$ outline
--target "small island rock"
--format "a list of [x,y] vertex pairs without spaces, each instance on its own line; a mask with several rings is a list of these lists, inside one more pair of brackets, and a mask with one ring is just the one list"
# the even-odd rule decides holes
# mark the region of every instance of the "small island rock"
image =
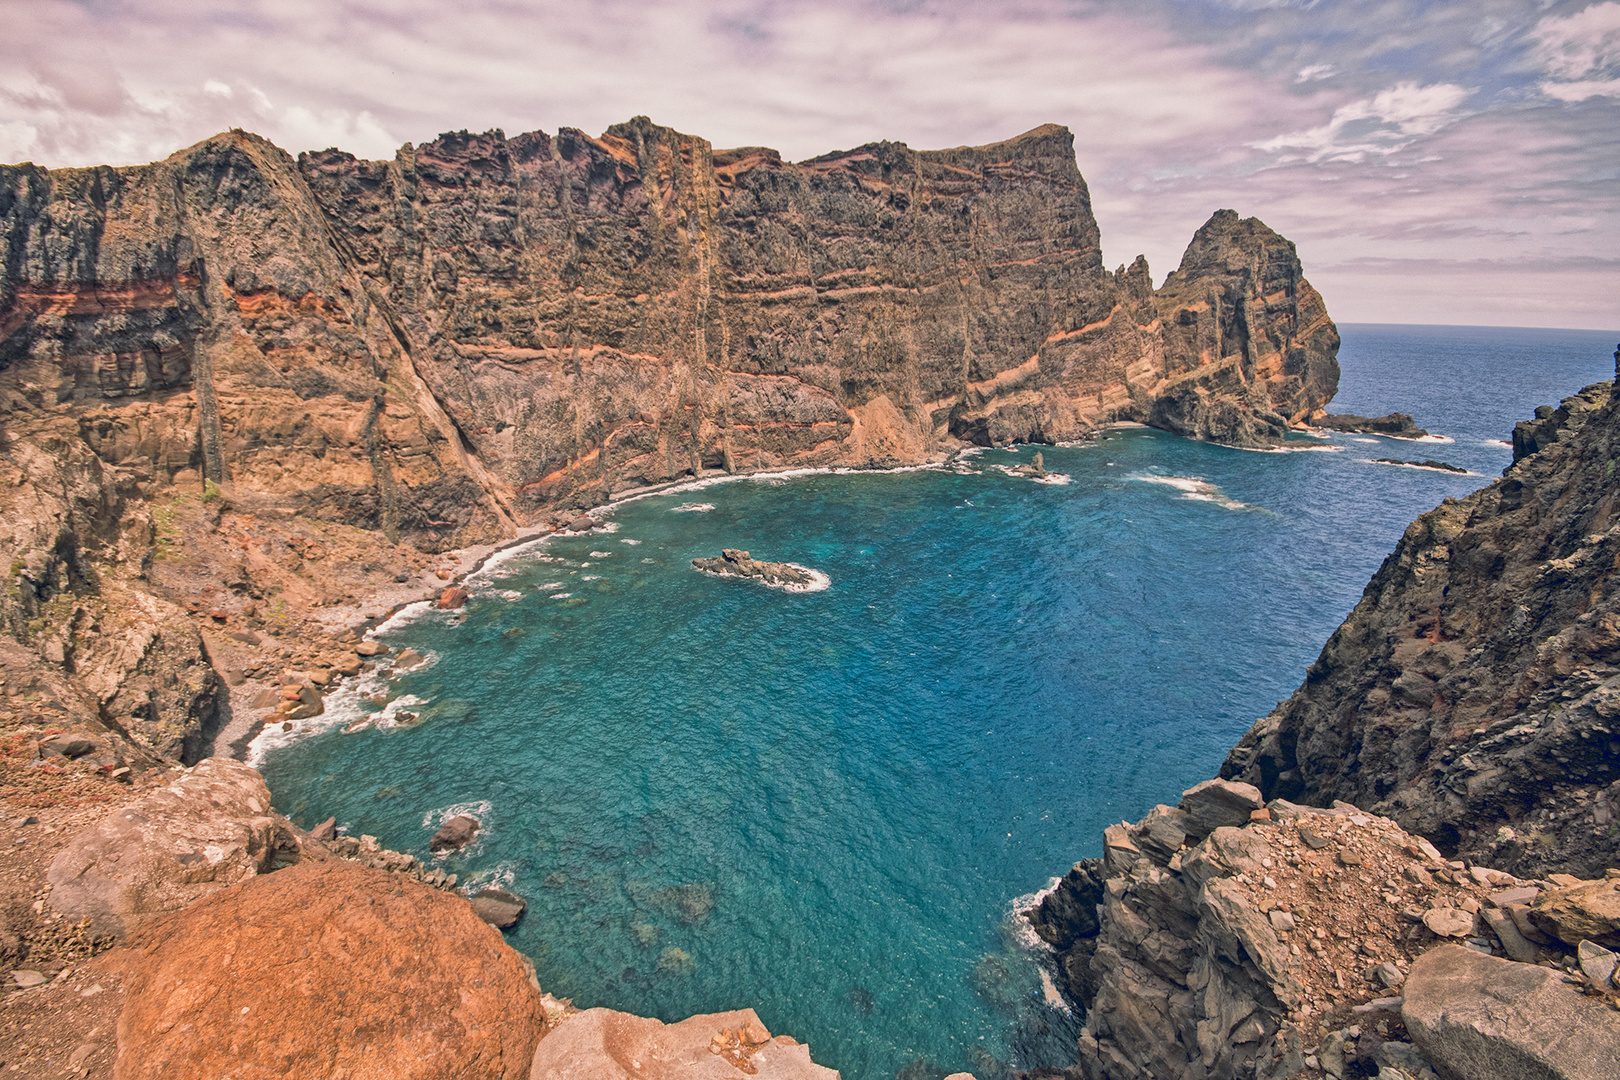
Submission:
[[472,840],[481,827],[478,820],[468,815],[458,815],[446,820],[429,841],[429,850],[436,853],[459,850]]
[[772,586],[805,589],[815,586],[819,578],[814,572],[791,563],[754,560],[748,551],[735,549],[723,549],[721,558],[699,558],[692,561],[693,567],[703,572],[721,576],[751,578]]

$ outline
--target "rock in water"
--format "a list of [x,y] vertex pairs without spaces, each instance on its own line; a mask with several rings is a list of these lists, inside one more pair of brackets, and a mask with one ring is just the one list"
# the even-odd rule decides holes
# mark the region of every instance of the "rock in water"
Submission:
[[279,1080],[290,1077],[384,1077],[395,1080],[520,1080],[526,1077],[542,1021],[541,1002],[522,959],[460,899],[399,876],[333,860],[306,863],[235,886],[143,929],[136,948],[121,952],[127,997],[118,1028],[117,1076],[124,1080]]
[[723,549],[721,558],[696,558],[691,562],[695,569],[719,576],[750,578],[771,586],[805,589],[818,583],[817,575],[805,568],[790,563],[753,560],[747,550]]
[[1620,1074],[1620,1016],[1599,1000],[1583,997],[1555,971],[1487,956],[1450,944],[1430,951],[1415,962],[1404,986],[1403,1020],[1415,1043],[1446,1080],[1611,1080]]
[[468,599],[469,594],[466,589],[456,586],[451,586],[443,589],[436,603],[436,608],[440,610],[455,610],[464,607]]
[[1325,414],[1311,421],[1321,428],[1349,433],[1381,434],[1394,437],[1415,439],[1427,436],[1429,432],[1416,426],[1411,415],[1399,413],[1391,413],[1381,417],[1371,418],[1350,414]]
[[808,1047],[787,1036],[772,1037],[752,1009],[696,1016],[671,1024],[596,1007],[567,1018],[541,1041],[534,1054],[529,1080],[735,1080],[747,1074],[762,1080],[838,1080],[838,1072],[813,1063]]
[[430,839],[429,850],[436,853],[442,852],[458,851],[473,839],[480,827],[478,820],[468,815],[458,815],[446,820]]
[[526,909],[526,901],[520,896],[499,888],[484,888],[471,897],[472,910],[483,921],[500,929],[509,929],[517,923]]

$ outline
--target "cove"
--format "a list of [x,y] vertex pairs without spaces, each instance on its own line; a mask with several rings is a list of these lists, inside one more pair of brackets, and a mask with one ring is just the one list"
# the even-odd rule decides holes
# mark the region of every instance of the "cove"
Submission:
[[[444,864],[467,880],[500,882],[528,897],[530,910],[508,939],[535,959],[542,986],[561,997],[666,1018],[747,1005],[848,1077],[990,1075],[1073,1060],[1072,1023],[1044,999],[1038,958],[1012,913],[1073,860],[1096,852],[1101,830],[1211,775],[1244,727],[1289,693],[1411,518],[1484,483],[1507,463],[1510,425],[1561,390],[1608,376],[1608,339],[1594,335],[1346,327],[1340,409],[1372,414],[1401,408],[1450,443],[1418,444],[1349,435],[1300,440],[1281,454],[1240,451],[1127,428],[1084,446],[1039,448],[1057,484],[1007,474],[1035,449],[983,450],[951,469],[739,480],[627,502],[605,517],[613,531],[559,539],[509,555],[478,575],[466,615],[421,614],[382,636],[431,660],[391,684],[416,722],[341,731],[378,708],[352,689],[334,696],[319,731],[259,748],[279,807],[307,824],[333,813],[350,830],[425,857],[428,835],[449,813],[471,808],[487,826],[476,843]],[[825,572],[831,587],[801,595],[693,572],[690,560],[735,547]],[[1444,458],[1471,477],[1375,464],[1375,457]]]

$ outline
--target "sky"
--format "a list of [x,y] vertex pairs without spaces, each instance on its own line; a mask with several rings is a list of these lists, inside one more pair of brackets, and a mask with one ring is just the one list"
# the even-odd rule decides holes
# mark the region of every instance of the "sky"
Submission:
[[451,130],[579,128],[593,134],[638,114],[725,146],[768,145],[793,161],[886,138],[923,149],[994,142],[1051,121],[1072,129],[1111,267],[1145,253],[1157,282],[1175,267],[1194,230],[1218,207],[1258,217],[1297,244],[1307,274],[1338,321],[1620,328],[1620,0],[815,0],[0,0],[0,160],[56,167],[153,161],[229,127],[251,129],[293,153],[335,145],[372,159]]

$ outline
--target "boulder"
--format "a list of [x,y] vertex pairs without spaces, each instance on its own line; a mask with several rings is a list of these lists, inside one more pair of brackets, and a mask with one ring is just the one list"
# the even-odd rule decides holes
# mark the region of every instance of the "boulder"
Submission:
[[813,1063],[808,1047],[787,1036],[772,1037],[752,1009],[696,1016],[671,1024],[596,1007],[571,1016],[549,1033],[534,1052],[528,1080],[736,1080],[745,1073],[761,1080],[838,1080],[838,1072]]
[[126,933],[138,917],[184,907],[201,897],[269,869],[278,843],[286,837],[283,823],[271,813],[271,796],[259,772],[238,761],[211,757],[199,763],[189,774],[118,810],[75,836],[55,857],[47,873],[52,908],[66,916],[91,919],[95,932],[117,935]]
[[1581,940],[1589,940],[1609,948],[1620,948],[1620,870],[1611,870],[1603,880],[1581,881],[1545,892],[1530,909],[1529,918],[1536,927],[1571,946],[1577,946]]
[[388,647],[374,640],[365,640],[358,643],[355,647],[356,654],[362,657],[371,657],[388,653]]
[[499,888],[484,888],[471,897],[472,910],[483,921],[500,929],[509,929],[517,923],[526,909],[526,901],[520,896]]
[[94,742],[84,737],[68,734],[57,734],[41,741],[40,746],[41,751],[48,754],[57,754],[72,759],[76,759],[92,752],[96,747]]
[[429,850],[436,853],[459,850],[473,839],[480,827],[478,820],[468,815],[458,815],[446,820],[430,839]]
[[399,1080],[517,1080],[526,1075],[542,1023],[541,1000],[521,957],[459,899],[400,876],[328,859],[253,878],[143,927],[131,944],[108,958],[122,969],[127,998],[118,1025],[116,1075],[122,1080],[279,1080],[286,1077],[373,1077]]
[[466,589],[456,586],[450,586],[441,591],[435,606],[441,610],[453,610],[463,608],[468,600],[469,594]]
[[425,662],[425,657],[411,649],[405,649],[398,654],[393,661],[393,665],[396,670],[409,670],[419,666]]
[[1451,1080],[1609,1080],[1620,1075],[1620,1016],[1599,1000],[1583,997],[1556,971],[1488,956],[1459,946],[1443,945],[1417,959],[1404,985],[1403,1020],[1412,1038],[1439,1074]]
[[1265,806],[1265,801],[1259,789],[1250,784],[1217,779],[1202,782],[1183,792],[1179,808],[1192,821],[1187,834],[1193,843],[1223,826],[1240,827],[1248,823],[1252,812]]

